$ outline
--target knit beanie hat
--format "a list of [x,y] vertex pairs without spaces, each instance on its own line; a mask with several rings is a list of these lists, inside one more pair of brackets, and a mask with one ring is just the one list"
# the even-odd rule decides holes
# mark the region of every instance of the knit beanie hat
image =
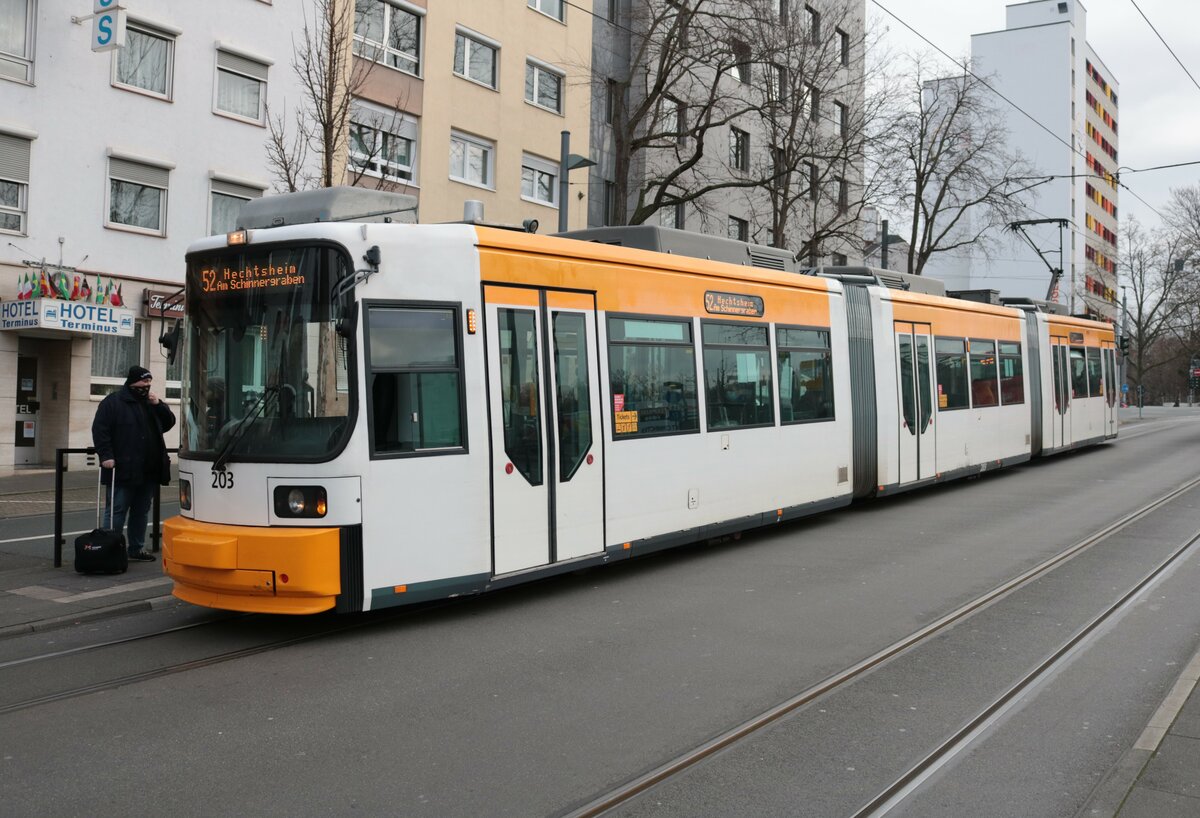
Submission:
[[142,380],[151,379],[152,375],[149,370],[139,365],[131,366],[128,371],[125,383],[127,386]]

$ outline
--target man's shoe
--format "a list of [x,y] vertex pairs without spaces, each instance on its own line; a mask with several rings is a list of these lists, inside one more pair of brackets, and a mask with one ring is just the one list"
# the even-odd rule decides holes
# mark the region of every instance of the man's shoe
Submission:
[[136,552],[130,552],[127,557],[130,561],[153,562],[157,559],[151,554],[141,551]]

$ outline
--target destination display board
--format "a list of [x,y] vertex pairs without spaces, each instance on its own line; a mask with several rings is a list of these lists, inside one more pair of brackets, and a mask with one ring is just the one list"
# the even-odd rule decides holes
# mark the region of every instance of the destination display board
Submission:
[[760,317],[764,315],[764,302],[762,298],[757,296],[714,291],[706,291],[704,295],[704,303],[706,312],[713,314]]
[[198,269],[199,284],[202,293],[223,293],[256,290],[294,289],[304,287],[306,283],[306,275],[296,263],[269,264],[248,263],[243,266],[225,263],[203,264]]

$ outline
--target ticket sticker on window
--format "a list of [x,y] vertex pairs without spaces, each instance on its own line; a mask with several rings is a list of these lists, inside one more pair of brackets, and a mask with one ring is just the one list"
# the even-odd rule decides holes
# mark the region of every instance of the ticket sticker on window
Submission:
[[938,399],[939,408],[942,409],[947,408],[948,404],[948,397],[946,394],[939,392]]
[[638,411],[618,411],[615,415],[615,434],[629,434],[638,432]]
[[614,393],[613,398],[615,412],[619,413],[623,412],[624,408],[625,397],[623,393]]

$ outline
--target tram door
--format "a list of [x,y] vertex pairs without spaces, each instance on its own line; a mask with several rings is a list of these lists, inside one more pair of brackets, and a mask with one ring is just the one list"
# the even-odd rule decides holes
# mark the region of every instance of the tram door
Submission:
[[933,428],[933,369],[931,362],[932,339],[930,325],[905,322],[896,322],[899,417],[899,480],[901,484],[932,478],[936,475],[936,440]]
[[1114,436],[1117,432],[1118,421],[1117,406],[1117,385],[1115,351],[1115,347],[1108,342],[1103,342],[1102,347],[1103,380],[1105,391],[1104,424],[1104,432],[1106,436]]
[[1051,341],[1054,393],[1054,412],[1051,417],[1052,435],[1052,448],[1057,449],[1070,443],[1070,422],[1071,382],[1069,364],[1069,353],[1068,338],[1063,336],[1052,336]]
[[494,574],[505,574],[604,551],[603,490],[597,331],[594,295],[538,289],[485,286],[489,405],[492,443],[491,468],[493,492]]

